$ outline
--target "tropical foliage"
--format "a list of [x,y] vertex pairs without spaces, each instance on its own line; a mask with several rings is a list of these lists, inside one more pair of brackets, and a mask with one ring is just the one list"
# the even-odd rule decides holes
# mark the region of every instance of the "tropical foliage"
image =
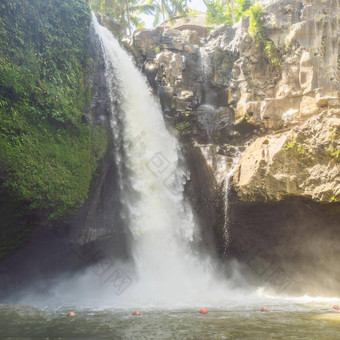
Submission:
[[232,24],[238,21],[243,15],[248,15],[251,7],[259,1],[257,0],[203,0],[207,8],[207,19],[208,23],[213,24],[217,24],[217,25],[221,24],[226,23]]
[[[104,132],[92,127],[82,119],[89,107],[89,83],[87,76],[89,68],[88,43],[88,34],[91,20],[89,8],[83,0],[16,0],[6,1],[0,0],[0,176],[0,240],[7,240],[6,247],[13,250],[17,245],[9,243],[10,235],[15,237],[26,230],[23,226],[24,222],[17,216],[32,213],[38,210],[50,220],[63,216],[72,208],[80,206],[87,196],[91,180],[97,164],[105,149]],[[0,241],[0,257],[6,252]]]
[[125,35],[132,32],[133,28],[144,25],[140,18],[140,14],[153,14],[154,8],[146,3],[143,3],[138,0],[90,0],[90,4],[92,8],[95,12],[103,13],[114,19],[121,25],[123,34]]
[[148,14],[154,16],[154,26],[155,26],[169,19],[171,20],[176,16],[182,16],[187,14],[188,10],[187,4],[188,0],[90,0],[90,5],[95,12],[103,13],[116,20],[121,26],[124,35],[130,34],[135,27],[143,26],[143,23],[141,19],[141,14]]
[[163,24],[165,24],[167,20],[173,21],[176,16],[186,16],[188,13],[188,0],[144,0],[143,3],[151,7],[153,11],[154,17],[154,23],[153,21],[154,26],[158,25],[162,21]]
[[264,14],[263,7],[259,4],[255,4],[246,12],[250,17],[249,34],[254,38],[257,43],[261,45],[270,64],[276,67],[279,67],[281,63],[281,57],[279,49],[275,45],[273,41],[269,39],[268,33],[263,23],[264,19]]

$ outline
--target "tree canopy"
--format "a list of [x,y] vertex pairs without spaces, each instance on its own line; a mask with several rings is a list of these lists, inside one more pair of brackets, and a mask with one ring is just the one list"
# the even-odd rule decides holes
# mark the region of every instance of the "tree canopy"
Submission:
[[[189,11],[188,4],[191,0],[89,0],[91,6],[93,11],[103,13],[116,20],[121,25],[123,35],[131,34],[134,28],[145,25],[141,19],[142,14],[153,15],[153,25],[156,26],[162,23],[164,24],[168,20],[172,21],[177,16],[183,17],[188,15]],[[251,10],[259,0],[202,0],[207,8],[207,23],[220,25],[224,23],[235,24],[243,15],[250,15]]]
[[208,23],[218,24],[217,25],[225,23],[233,24],[238,21],[242,16],[247,15],[249,10],[252,6],[258,2],[258,0],[203,0],[207,8],[207,19]]
[[90,4],[93,10],[93,11],[103,13],[116,20],[121,26],[124,34],[131,34],[133,29],[143,25],[141,18],[141,14],[148,14],[154,16],[154,26],[158,25],[162,20],[163,24],[168,19],[172,20],[176,16],[184,16],[187,14],[188,10],[187,4],[188,0],[112,0],[90,0]]
[[147,14],[152,14],[154,10],[153,7],[145,3],[143,3],[139,0],[90,0],[90,4],[93,10],[93,11],[103,13],[116,20],[120,24],[122,28],[123,34],[131,34],[133,28],[140,26],[143,24],[140,18],[140,14],[144,13]]
[[167,19],[171,21],[177,16],[186,16],[188,13],[188,1],[186,0],[144,0],[143,3],[148,5],[152,7],[154,16],[154,20],[153,25],[155,26],[160,24],[161,19],[164,25]]

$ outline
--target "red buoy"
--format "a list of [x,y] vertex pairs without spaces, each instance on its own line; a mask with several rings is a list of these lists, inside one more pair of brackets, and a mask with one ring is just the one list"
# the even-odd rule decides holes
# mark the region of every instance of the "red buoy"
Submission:
[[261,312],[269,312],[269,308],[267,307],[262,307],[261,310]]
[[334,305],[333,308],[335,310],[340,310],[340,309],[339,305]]
[[201,314],[207,314],[208,312],[209,311],[205,308],[201,308],[200,311]]
[[68,317],[73,316],[75,316],[75,313],[72,311],[67,314]]
[[137,310],[133,312],[132,315],[139,316],[141,316],[141,312]]

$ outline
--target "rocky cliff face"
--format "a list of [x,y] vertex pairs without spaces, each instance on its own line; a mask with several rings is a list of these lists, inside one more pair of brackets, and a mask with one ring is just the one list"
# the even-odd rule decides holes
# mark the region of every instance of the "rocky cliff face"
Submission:
[[[244,17],[233,27],[223,25],[214,30],[207,39],[199,39],[195,32],[157,29],[152,30],[140,29],[129,39],[125,40],[125,45],[134,55],[138,64],[146,74],[153,89],[160,97],[165,115],[172,118],[177,130],[183,141],[198,145],[208,162],[217,158],[218,165],[212,166],[217,182],[222,182],[234,149],[226,145],[249,146],[241,159],[234,177],[234,184],[241,200],[268,199],[280,200],[286,195],[305,196],[317,201],[340,200],[340,193],[337,175],[340,171],[339,158],[339,83],[339,25],[340,1],[320,1],[292,0],[288,1],[268,0],[261,3],[264,7],[264,27],[279,56],[275,63],[271,62],[262,45],[254,40],[249,33],[249,17]],[[286,164],[278,172],[272,157],[278,162]],[[313,178],[318,178],[318,185]]]
[[340,110],[330,109],[323,112],[309,119],[305,123],[285,132],[259,138],[247,148],[241,159],[234,176],[236,189],[243,200],[255,201],[267,199],[272,200],[281,200],[290,195],[302,196],[316,201],[329,202],[338,200],[340,195],[340,161],[339,157],[340,141]]
[[[187,186],[189,195],[202,203],[206,197],[215,197],[214,203],[205,205],[205,212],[199,207],[194,209],[203,216],[211,216],[207,225],[217,231],[217,241],[229,230],[230,250],[237,259],[243,261],[245,257],[256,258],[261,265],[265,261],[296,283],[291,285],[293,292],[300,285],[314,294],[319,286],[334,291],[336,277],[323,262],[325,254],[321,254],[320,271],[327,272],[327,279],[320,278],[309,285],[300,283],[313,271],[313,263],[308,263],[307,258],[318,246],[314,241],[319,233],[325,245],[329,243],[333,256],[339,255],[330,239],[339,232],[340,170],[340,105],[339,101],[340,79],[340,51],[339,28],[340,0],[317,1],[303,0],[263,0],[262,5],[264,9],[263,26],[268,37],[267,43],[259,43],[249,34],[250,17],[244,17],[234,26],[223,25],[216,28],[207,39],[200,39],[195,32],[157,29],[138,29],[131,38],[124,40],[125,47],[130,50],[140,68],[146,75],[154,92],[160,97],[165,117],[172,122],[182,142],[189,165],[193,164],[194,175]],[[222,215],[228,174],[236,159],[238,163],[231,182],[230,220],[226,221]],[[210,190],[208,195],[196,181],[200,178],[209,178]],[[246,261],[247,273],[251,272],[260,283],[262,275]],[[304,266],[304,275],[299,276],[297,266]],[[272,53],[265,50],[268,43],[273,47]],[[288,251],[294,260],[286,262]],[[241,235],[249,234],[250,243]],[[314,230],[308,236],[308,225]],[[315,214],[309,214],[310,209],[314,209]],[[299,241],[294,236],[298,232]],[[299,242],[303,245],[297,248]]]
[[[237,105],[235,113],[236,123],[247,116],[250,123],[264,132],[266,136],[255,141],[244,154],[234,177],[235,184],[241,198],[245,200],[260,199],[281,199],[286,195],[299,195],[323,202],[339,200],[340,196],[338,176],[340,172],[339,157],[340,148],[339,143],[339,53],[339,1],[313,2],[313,9],[310,1],[292,1],[283,8],[281,1],[268,1],[266,20],[270,37],[282,52],[282,60],[278,69],[279,77],[273,84],[271,96],[266,93],[266,97],[257,103],[241,99]],[[299,8],[299,16],[293,15],[293,8]]]

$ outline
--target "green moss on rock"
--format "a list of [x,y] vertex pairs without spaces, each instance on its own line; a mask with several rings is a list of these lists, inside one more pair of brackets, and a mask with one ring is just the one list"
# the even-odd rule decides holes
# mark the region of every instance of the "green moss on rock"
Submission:
[[[16,213],[6,215],[1,222],[1,233],[9,236],[15,229],[19,237],[28,224],[22,226],[14,225],[18,215],[26,216],[34,211],[48,211],[47,220],[52,221],[62,217],[81,205],[87,197],[92,177],[96,169],[98,161],[104,155],[107,145],[107,130],[103,127],[94,125],[84,116],[88,114],[90,105],[88,39],[91,19],[89,6],[82,0],[14,0],[0,3],[0,190],[11,197],[10,203],[3,199],[0,203],[0,210],[16,206]],[[0,244],[0,258],[5,252]],[[18,206],[26,207],[21,211],[17,211]]]

